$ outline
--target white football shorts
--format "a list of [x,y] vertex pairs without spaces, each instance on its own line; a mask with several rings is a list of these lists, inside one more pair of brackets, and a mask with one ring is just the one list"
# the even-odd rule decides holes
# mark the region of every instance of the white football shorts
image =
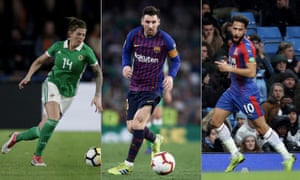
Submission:
[[[60,94],[58,89],[57,86],[53,83],[46,80],[43,84],[42,87],[42,101],[43,105],[48,102],[52,101],[57,102],[60,106],[60,110],[62,114],[64,114],[70,106],[73,100],[73,97],[67,97],[63,96]],[[43,108],[44,109],[43,111],[45,112],[45,109]]]

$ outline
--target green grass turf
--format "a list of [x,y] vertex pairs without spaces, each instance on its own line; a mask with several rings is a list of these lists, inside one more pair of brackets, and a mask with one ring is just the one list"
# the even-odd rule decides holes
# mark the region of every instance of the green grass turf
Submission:
[[259,171],[255,172],[242,172],[224,173],[218,172],[211,173],[213,172],[207,173],[202,173],[202,177],[201,180],[295,180],[300,178],[300,173],[299,171],[289,172],[269,171],[269,172],[264,171],[258,172]]
[[[16,144],[12,150],[12,151],[5,155],[0,154],[0,179],[7,180],[79,180],[100,180],[100,167],[90,167],[84,163],[84,155],[90,146],[100,146],[100,132],[55,132],[52,136],[44,152],[43,158],[48,167],[35,167],[31,166],[30,162],[36,146],[36,140],[32,141],[23,141]],[[0,130],[0,141],[1,145],[8,140],[8,136],[12,130]]]
[[175,144],[173,143],[163,144],[161,148],[162,151],[167,151],[174,155],[176,163],[175,171],[168,175],[162,176],[155,174],[150,167],[150,154],[144,154],[146,144],[144,143],[136,159],[133,173],[123,176],[117,176],[108,174],[107,171],[108,169],[117,165],[121,162],[123,162],[127,155],[129,144],[102,144],[102,161],[101,172],[103,180],[121,180],[125,179],[136,180],[153,180],[164,179],[187,180],[200,180],[200,143],[192,143],[190,142],[185,144]]

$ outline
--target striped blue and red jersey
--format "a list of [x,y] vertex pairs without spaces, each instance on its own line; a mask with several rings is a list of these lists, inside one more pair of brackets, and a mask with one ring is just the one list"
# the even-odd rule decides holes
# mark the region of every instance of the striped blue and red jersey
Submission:
[[175,78],[180,66],[180,58],[176,48],[176,44],[173,38],[167,33],[159,29],[156,35],[151,37],[146,37],[144,34],[143,27],[141,26],[134,29],[129,32],[124,43],[122,53],[122,67],[128,66],[132,66],[133,74],[130,80],[130,84],[129,91],[162,91],[163,87],[162,82],[164,77],[163,66],[167,57],[170,61],[170,65],[168,74],[174,78]]
[[[229,61],[228,63],[232,66],[238,68],[246,68],[246,64],[249,63],[257,63],[255,62],[256,54],[256,50],[254,46],[251,42],[251,41],[245,38],[243,38],[239,44],[235,44],[233,43],[229,50]],[[254,78],[250,78],[231,73],[231,82],[230,89],[233,93],[238,94],[242,93],[245,94],[252,94],[256,91],[258,94],[258,89],[256,84]]]

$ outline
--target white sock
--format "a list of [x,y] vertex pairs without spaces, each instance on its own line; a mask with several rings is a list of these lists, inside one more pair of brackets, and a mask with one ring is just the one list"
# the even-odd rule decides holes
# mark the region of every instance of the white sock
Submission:
[[280,139],[277,133],[271,128],[269,128],[269,129],[263,136],[265,140],[266,138],[266,141],[270,143],[271,147],[272,145],[276,151],[282,155],[283,159],[283,160],[287,160],[291,158],[291,156],[289,152],[287,150],[285,146],[281,140]]
[[235,143],[227,126],[223,123],[220,127],[215,130],[219,133],[218,134],[220,139],[226,147],[230,153],[231,153],[232,157],[236,157],[239,153],[238,149]]
[[126,160],[124,161],[127,166],[133,167],[134,165],[134,163],[132,162],[130,162]]
[[151,122],[147,122],[146,126],[149,128],[153,125],[152,124]]
[[157,118],[159,119],[155,118],[153,120],[153,124],[159,126],[160,126],[164,123],[163,122],[162,118]]

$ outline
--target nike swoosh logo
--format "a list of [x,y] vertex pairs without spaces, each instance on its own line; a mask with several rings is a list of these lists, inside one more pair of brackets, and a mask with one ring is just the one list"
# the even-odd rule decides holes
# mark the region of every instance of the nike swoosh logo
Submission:
[[142,45],[136,44],[134,44],[134,47],[140,47]]

